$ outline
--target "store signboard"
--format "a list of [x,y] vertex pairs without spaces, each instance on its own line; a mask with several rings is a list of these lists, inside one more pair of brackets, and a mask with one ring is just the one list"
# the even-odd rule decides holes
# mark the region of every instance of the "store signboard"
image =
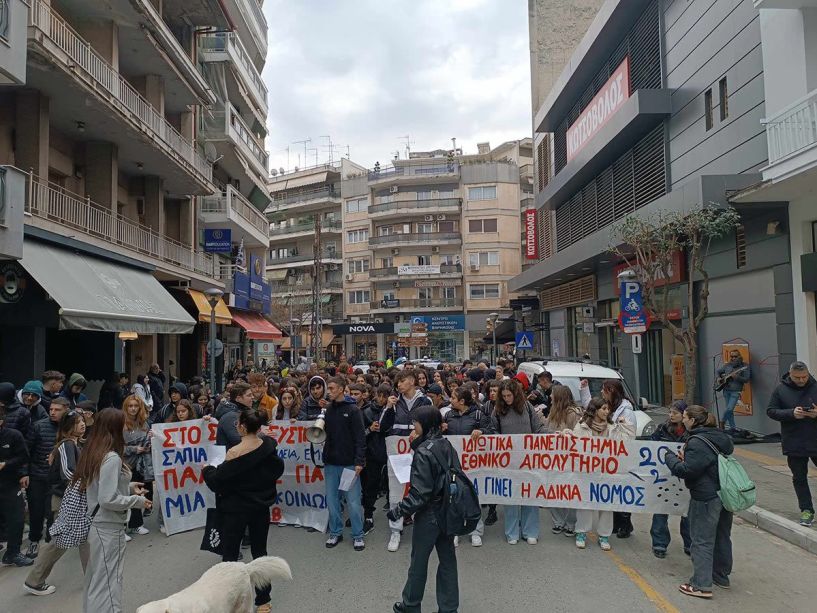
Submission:
[[440,274],[441,268],[439,264],[435,265],[401,265],[397,267],[398,271],[398,275],[417,275]]

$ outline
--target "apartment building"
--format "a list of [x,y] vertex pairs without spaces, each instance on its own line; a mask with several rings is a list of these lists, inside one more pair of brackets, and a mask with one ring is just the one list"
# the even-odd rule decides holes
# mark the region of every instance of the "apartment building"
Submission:
[[[0,306],[0,372],[5,380],[21,381],[49,368],[81,371],[89,380],[107,378],[113,368],[143,374],[154,361],[175,376],[190,376],[201,370],[206,331],[196,321],[210,318],[210,309],[200,292],[211,287],[230,293],[229,257],[204,250],[204,225],[222,214],[218,227],[229,227],[265,249],[257,213],[241,208],[252,195],[241,172],[227,168],[227,158],[213,157],[201,135],[202,115],[218,108],[220,94],[200,70],[202,30],[231,31],[265,36],[257,0],[202,0],[192,3],[175,0],[26,1],[3,2],[0,24],[0,78],[9,84],[0,86],[0,163],[3,167],[2,210],[9,222],[0,235],[0,255],[13,258],[2,263],[5,279],[14,279]],[[204,208],[204,200],[219,192],[228,196],[224,209]],[[233,323],[230,313],[222,302],[217,309],[221,325]],[[252,60],[258,68],[266,46],[256,45]]]
[[412,323],[425,324],[427,345],[413,347],[413,355],[427,354],[440,359],[461,360],[475,354],[482,355],[490,344],[485,338],[487,315],[496,312],[509,317],[511,296],[507,287],[508,280],[521,271],[520,246],[520,209],[522,186],[518,143],[508,143],[492,150],[486,142],[475,155],[463,155],[461,149],[411,153],[408,159],[393,159],[390,167],[379,167],[361,173],[344,174],[342,185],[344,318],[348,323],[369,323],[368,333],[361,334],[359,326],[338,326],[335,330],[344,333],[345,352],[362,360],[407,355],[412,348],[405,339]]
[[[630,339],[617,330],[619,273],[628,267],[610,253],[616,222],[629,216],[729,205],[735,194],[761,181],[760,172],[771,162],[764,125],[769,74],[760,34],[767,29],[752,0],[732,1],[606,0],[540,106],[533,109],[539,261],[509,283],[512,290],[539,291],[545,353],[563,356],[589,355],[621,369],[631,385],[640,380],[637,394],[655,403],[668,404],[679,390],[673,388],[673,365],[684,364],[683,351],[666,329],[654,323],[643,337],[643,354],[633,354]],[[705,265],[710,276],[709,313],[700,327],[698,365],[700,402],[714,406],[713,379],[727,343],[737,343],[752,355],[751,397],[739,403],[738,426],[760,432],[775,430],[762,409],[780,374],[795,354],[789,233],[783,205],[765,197],[751,204],[734,202],[742,223],[732,235],[711,244]],[[688,317],[687,284],[701,282],[685,270],[686,256],[679,252],[672,279],[667,315],[682,325]]]

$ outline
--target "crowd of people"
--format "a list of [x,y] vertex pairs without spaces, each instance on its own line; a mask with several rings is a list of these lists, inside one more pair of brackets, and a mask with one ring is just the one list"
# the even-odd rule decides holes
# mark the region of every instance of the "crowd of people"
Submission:
[[[494,368],[486,362],[440,365],[434,370],[407,363],[400,368],[374,363],[365,372],[348,363],[260,369],[238,365],[228,371],[224,392],[216,395],[201,378],[169,382],[156,364],[132,383],[124,373],[105,384],[96,403],[85,397],[86,377],[49,370],[18,389],[11,383],[0,383],[0,542],[5,542],[2,564],[30,568],[23,587],[32,594],[49,595],[57,589],[46,580],[65,550],[51,542],[49,528],[78,490],[84,493],[91,526],[87,539],[78,545],[85,576],[85,611],[121,610],[122,560],[127,540],[150,532],[144,524],[152,510],[154,471],[150,454],[153,424],[200,418],[217,421],[217,443],[227,448],[226,463],[204,469],[204,481],[215,493],[223,518],[224,560],[240,560],[242,544],[250,546],[253,557],[265,555],[270,507],[275,499],[275,483],[284,470],[273,440],[257,436],[261,427],[274,420],[325,421],[326,441],[322,452],[329,517],[325,546],[330,549],[342,543],[344,528],[350,528],[353,548],[363,552],[366,537],[374,528],[378,499],[387,493],[386,436],[409,436],[412,448],[453,435],[572,433],[580,437],[634,438],[636,418],[619,379],[606,380],[596,398],[583,381],[579,398],[544,371],[533,381],[502,359]],[[692,557],[693,575],[680,591],[699,598],[712,598],[712,586],[730,587],[732,514],[724,509],[718,497],[717,453],[732,454],[732,443],[705,408],[678,401],[652,439],[685,444],[681,453],[668,453],[666,462],[673,475],[684,479],[692,497],[688,513],[679,520],[684,552]],[[388,551],[398,551],[404,528],[414,522],[412,566],[397,612],[419,610],[430,552],[436,547],[441,564],[436,593],[441,610],[457,610],[458,598],[455,548],[460,538],[434,532],[428,525],[441,503],[441,466],[426,462],[412,468],[411,491],[399,506],[388,509]],[[809,458],[817,464],[814,430],[817,426],[817,384],[804,364],[795,362],[772,398],[768,416],[783,422],[783,446],[791,467],[804,525],[813,520],[814,510],[805,475]],[[601,550],[611,550],[610,536],[627,538],[633,529],[628,514],[549,507],[553,533],[573,538],[579,549],[587,548],[588,534],[595,531]],[[540,508],[510,505],[503,507],[504,537],[509,546],[522,541],[536,546],[540,533]],[[669,517],[654,514],[650,531],[654,556],[664,559],[670,542]],[[468,540],[479,548],[486,528],[498,522],[497,506],[489,505]],[[346,470],[359,476],[345,492],[339,487]],[[256,606],[269,611],[269,590],[257,594]],[[28,516],[28,546],[22,549],[26,511]]]

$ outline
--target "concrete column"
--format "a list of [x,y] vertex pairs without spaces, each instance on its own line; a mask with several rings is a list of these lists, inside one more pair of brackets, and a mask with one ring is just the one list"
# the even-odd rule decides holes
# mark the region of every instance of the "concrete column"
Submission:
[[145,191],[145,223],[161,235],[165,235],[165,217],[164,194],[163,182],[161,178],[154,176],[147,176],[144,183]]
[[16,103],[16,135],[15,142],[16,150],[15,161],[17,166],[26,171],[32,168],[37,176],[47,179],[49,172],[49,146],[50,142],[49,131],[50,122],[49,107],[49,99],[34,91],[24,90],[17,94]]
[[191,142],[194,141],[195,137],[196,113],[192,112],[185,112],[180,114],[180,132],[183,137]]
[[196,200],[195,196],[184,200],[179,201],[179,238],[180,242],[186,245],[193,246],[195,242],[195,220]]
[[85,191],[92,201],[117,214],[118,210],[117,204],[118,200],[118,152],[115,144],[104,142],[88,142],[85,146],[85,158],[86,162],[85,175]]
[[74,24],[78,32],[90,43],[91,47],[111,64],[115,70],[119,71],[119,53],[118,30],[117,23],[110,21],[89,21],[74,22]]
[[156,75],[145,75],[145,96],[148,101],[158,111],[160,115],[164,115],[165,104],[164,91],[164,86],[163,77]]

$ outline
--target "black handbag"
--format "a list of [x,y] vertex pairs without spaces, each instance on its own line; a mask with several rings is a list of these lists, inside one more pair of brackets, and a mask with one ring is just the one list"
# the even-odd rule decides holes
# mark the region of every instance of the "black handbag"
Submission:
[[204,551],[208,551],[221,556],[223,552],[223,542],[221,532],[221,514],[216,508],[207,508],[207,514],[206,523],[200,549]]

